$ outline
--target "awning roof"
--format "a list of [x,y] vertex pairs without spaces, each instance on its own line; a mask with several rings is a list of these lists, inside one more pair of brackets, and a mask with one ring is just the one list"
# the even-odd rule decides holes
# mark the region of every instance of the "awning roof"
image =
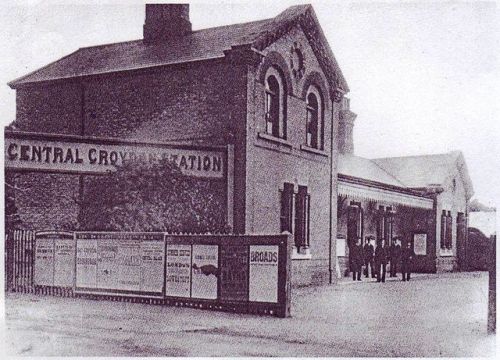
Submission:
[[425,197],[402,193],[360,184],[349,183],[339,180],[338,187],[338,195],[345,195],[358,200],[374,200],[383,203],[399,205],[427,209],[433,209],[433,200]]

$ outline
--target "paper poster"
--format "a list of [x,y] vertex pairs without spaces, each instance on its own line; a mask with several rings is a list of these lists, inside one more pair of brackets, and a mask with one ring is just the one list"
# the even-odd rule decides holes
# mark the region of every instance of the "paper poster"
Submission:
[[414,251],[416,255],[426,255],[427,253],[427,234],[425,233],[422,233],[418,234],[414,234],[413,245],[414,247]]
[[346,239],[342,238],[337,238],[336,245],[336,256],[338,257],[342,257],[346,256]]
[[249,263],[250,261],[249,272],[249,300],[259,302],[270,302],[274,303],[278,302],[278,279],[279,247],[275,245],[252,245],[250,248]]
[[89,239],[77,239],[76,250],[76,287],[89,288],[97,288],[97,240]]
[[246,245],[221,245],[220,253],[221,259],[220,283],[221,291],[220,296],[222,300],[235,301],[248,301],[248,265],[249,247]]
[[118,281],[117,288],[120,290],[141,291],[141,271],[142,263],[140,249],[140,241],[134,239],[132,240],[121,240],[119,244],[117,255],[118,271]]
[[218,245],[193,245],[192,268],[192,298],[211,299],[217,299],[217,288],[220,271],[218,267]]
[[58,238],[54,239],[54,286],[63,287],[72,287],[74,280],[75,256],[75,240],[72,238]]
[[53,286],[54,282],[54,238],[36,238],[35,249],[34,281],[35,285],[46,286]]
[[119,285],[119,277],[118,249],[120,245],[120,240],[116,239],[98,239],[97,258],[97,288],[104,289],[122,289],[123,287]]
[[176,297],[185,297],[189,298],[191,294],[190,290],[191,280],[191,245],[167,244],[166,249],[166,295]]
[[[162,293],[163,289],[164,267],[164,239],[163,234],[157,233],[81,233],[77,234],[77,286],[89,288],[106,292],[149,292]],[[85,247],[91,247],[95,252],[92,257],[85,255]],[[83,269],[83,263],[95,263],[94,268],[89,265]],[[91,282],[91,271],[96,279]],[[79,265],[82,270],[78,271]]]
[[159,238],[142,241],[140,250],[141,252],[142,265],[141,270],[141,291],[150,292],[161,292],[163,288],[164,268],[164,253],[165,249],[163,237]]

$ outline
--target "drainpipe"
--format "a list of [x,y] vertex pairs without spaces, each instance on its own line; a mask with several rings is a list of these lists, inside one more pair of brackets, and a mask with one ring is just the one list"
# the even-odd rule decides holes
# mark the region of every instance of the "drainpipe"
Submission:
[[331,103],[331,132],[330,161],[330,185],[329,189],[330,193],[329,212],[330,216],[329,229],[329,283],[332,284],[333,282],[333,273],[335,270],[332,257],[333,257],[333,248],[332,250],[333,242],[333,221],[337,221],[336,216],[334,220],[333,207],[333,196],[337,193],[333,191],[334,181],[334,171],[333,167],[334,163],[333,161],[334,155],[334,149],[335,145],[334,140],[334,113],[335,115],[334,106],[334,101],[332,98]]

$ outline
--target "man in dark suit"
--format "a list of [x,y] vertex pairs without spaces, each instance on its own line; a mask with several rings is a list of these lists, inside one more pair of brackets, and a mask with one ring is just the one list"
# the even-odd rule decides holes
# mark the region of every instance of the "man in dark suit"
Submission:
[[401,261],[402,281],[408,281],[410,280],[411,268],[411,261],[415,256],[414,250],[413,250],[410,242],[409,241],[403,249],[402,248],[401,257]]
[[397,268],[401,260],[401,247],[399,243],[399,237],[394,237],[392,243],[390,250],[390,277],[394,277],[396,276]]
[[363,248],[363,251],[365,268],[364,272],[366,277],[369,277],[369,270],[371,273],[371,277],[374,278],[375,276],[374,261],[373,263],[374,255],[374,248],[372,244],[370,242],[372,237],[368,236],[365,239],[365,244]]
[[377,282],[385,282],[386,268],[387,263],[388,251],[385,245],[385,241],[381,240],[377,246],[375,250],[375,264],[377,276]]
[[353,277],[353,281],[361,281],[361,272],[364,260],[363,259],[363,249],[361,244],[361,240],[362,239],[358,238],[356,243],[351,249],[351,262]]

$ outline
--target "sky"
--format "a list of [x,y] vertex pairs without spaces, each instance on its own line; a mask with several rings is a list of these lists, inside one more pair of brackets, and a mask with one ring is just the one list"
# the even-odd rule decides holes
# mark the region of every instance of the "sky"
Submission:
[[[500,195],[499,135],[500,131],[500,2],[421,1],[417,2],[373,1],[307,1],[312,4],[320,23],[350,88],[351,110],[358,114],[354,130],[355,154],[369,158],[439,153],[461,149],[464,154],[477,199],[489,206],[498,206]],[[71,1],[7,0],[0,4],[0,118],[3,126],[15,119],[15,91],[6,86],[7,82],[43,66],[82,47],[143,38],[144,1]],[[194,30],[203,28],[274,17],[290,5],[304,3],[295,1],[192,1],[189,9]]]

